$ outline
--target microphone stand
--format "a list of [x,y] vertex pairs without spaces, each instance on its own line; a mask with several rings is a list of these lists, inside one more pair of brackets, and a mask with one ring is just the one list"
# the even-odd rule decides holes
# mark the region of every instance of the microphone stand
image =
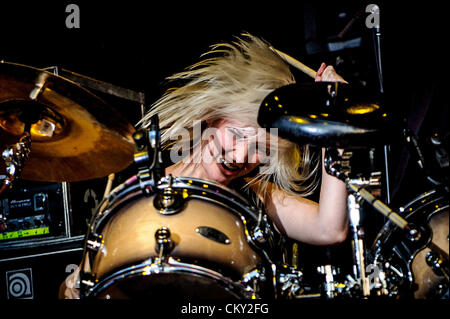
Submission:
[[[379,93],[384,96],[384,86],[381,57],[381,33],[380,26],[378,23],[373,30],[373,34],[374,52],[377,70],[378,79],[379,87]],[[391,193],[389,159],[390,150],[389,143],[383,146],[384,163],[385,181],[385,200],[387,204],[391,204]],[[379,16],[380,9],[378,6],[374,6],[371,11],[372,14],[378,14]]]

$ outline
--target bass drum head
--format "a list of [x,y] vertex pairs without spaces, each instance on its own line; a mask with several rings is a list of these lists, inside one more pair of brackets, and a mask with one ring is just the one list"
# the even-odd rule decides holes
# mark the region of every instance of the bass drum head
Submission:
[[437,189],[424,193],[403,207],[401,214],[408,222],[421,230],[421,236],[419,240],[414,242],[407,237],[405,233],[390,222],[386,223],[375,240],[373,248],[375,259],[384,265],[390,292],[394,296],[400,298],[430,299],[441,298],[448,292],[448,281],[442,272],[433,269],[427,262],[427,258],[432,251],[438,253],[447,265],[449,256],[449,210],[448,191]]

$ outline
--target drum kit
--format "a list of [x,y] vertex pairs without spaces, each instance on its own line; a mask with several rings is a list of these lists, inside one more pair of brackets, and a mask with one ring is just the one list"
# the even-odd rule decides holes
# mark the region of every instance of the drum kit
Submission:
[[[282,245],[284,239],[261,208],[254,207],[247,198],[225,186],[194,178],[166,175],[160,140],[158,117],[154,117],[148,130],[135,130],[119,112],[78,83],[45,70],[2,61],[0,65],[0,139],[3,161],[0,174],[4,174],[0,195],[12,187],[16,178],[44,182],[79,181],[103,177],[136,164],[136,173],[106,194],[93,215],[86,234],[80,274],[80,297],[84,299],[143,299],[165,296],[213,299],[233,298],[244,299],[363,298],[443,298],[448,291],[449,278],[448,185],[438,185],[402,207],[392,209],[377,197],[375,190],[381,186],[380,174],[367,168],[359,170],[356,150],[367,152],[371,146],[386,143],[389,136],[397,133],[391,117],[379,101],[368,101],[365,93],[343,84],[325,82],[307,86],[290,85],[279,88],[265,98],[259,110],[258,121],[262,127],[277,127],[280,136],[295,142],[327,148],[324,164],[328,172],[346,183],[348,191],[347,201],[352,255],[352,272],[338,276],[334,265],[322,265],[318,270],[323,279],[317,292],[312,294],[304,287],[307,279],[300,268],[286,261]],[[367,244],[361,214],[362,202],[367,203],[387,219],[371,246]],[[341,155],[337,151],[337,147],[345,150]]]

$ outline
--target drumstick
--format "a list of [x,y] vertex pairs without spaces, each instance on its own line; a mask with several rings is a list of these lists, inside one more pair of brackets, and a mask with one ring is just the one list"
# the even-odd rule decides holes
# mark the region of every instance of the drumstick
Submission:
[[284,61],[298,69],[306,74],[311,77],[315,79],[317,72],[302,63],[296,59],[290,56],[285,53],[278,50],[271,46],[269,48],[280,56]]
[[107,185],[106,185],[103,198],[104,198],[110,193],[115,176],[115,175],[116,174],[112,173],[108,175]]

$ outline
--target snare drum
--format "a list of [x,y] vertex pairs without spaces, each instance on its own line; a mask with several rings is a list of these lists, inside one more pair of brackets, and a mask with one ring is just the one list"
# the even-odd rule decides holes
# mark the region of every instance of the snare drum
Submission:
[[86,239],[86,254],[91,270],[82,272],[82,297],[91,298],[124,298],[141,299],[168,296],[174,297],[213,298],[259,298],[273,296],[274,292],[271,250],[274,245],[274,229],[262,212],[249,205],[248,201],[232,190],[204,180],[168,176],[161,179],[153,190],[146,194],[139,185],[129,186],[116,197],[109,205],[95,216]]
[[383,227],[376,239],[372,248],[374,252],[375,260],[382,262],[386,271],[390,294],[397,297],[410,297],[418,299],[440,298],[448,291],[448,280],[439,269],[434,269],[430,255],[438,253],[448,268],[449,248],[449,205],[448,192],[441,189],[436,189],[419,196],[404,207],[402,214],[405,219],[421,229],[421,238],[416,242],[410,240],[404,233],[389,222]]

